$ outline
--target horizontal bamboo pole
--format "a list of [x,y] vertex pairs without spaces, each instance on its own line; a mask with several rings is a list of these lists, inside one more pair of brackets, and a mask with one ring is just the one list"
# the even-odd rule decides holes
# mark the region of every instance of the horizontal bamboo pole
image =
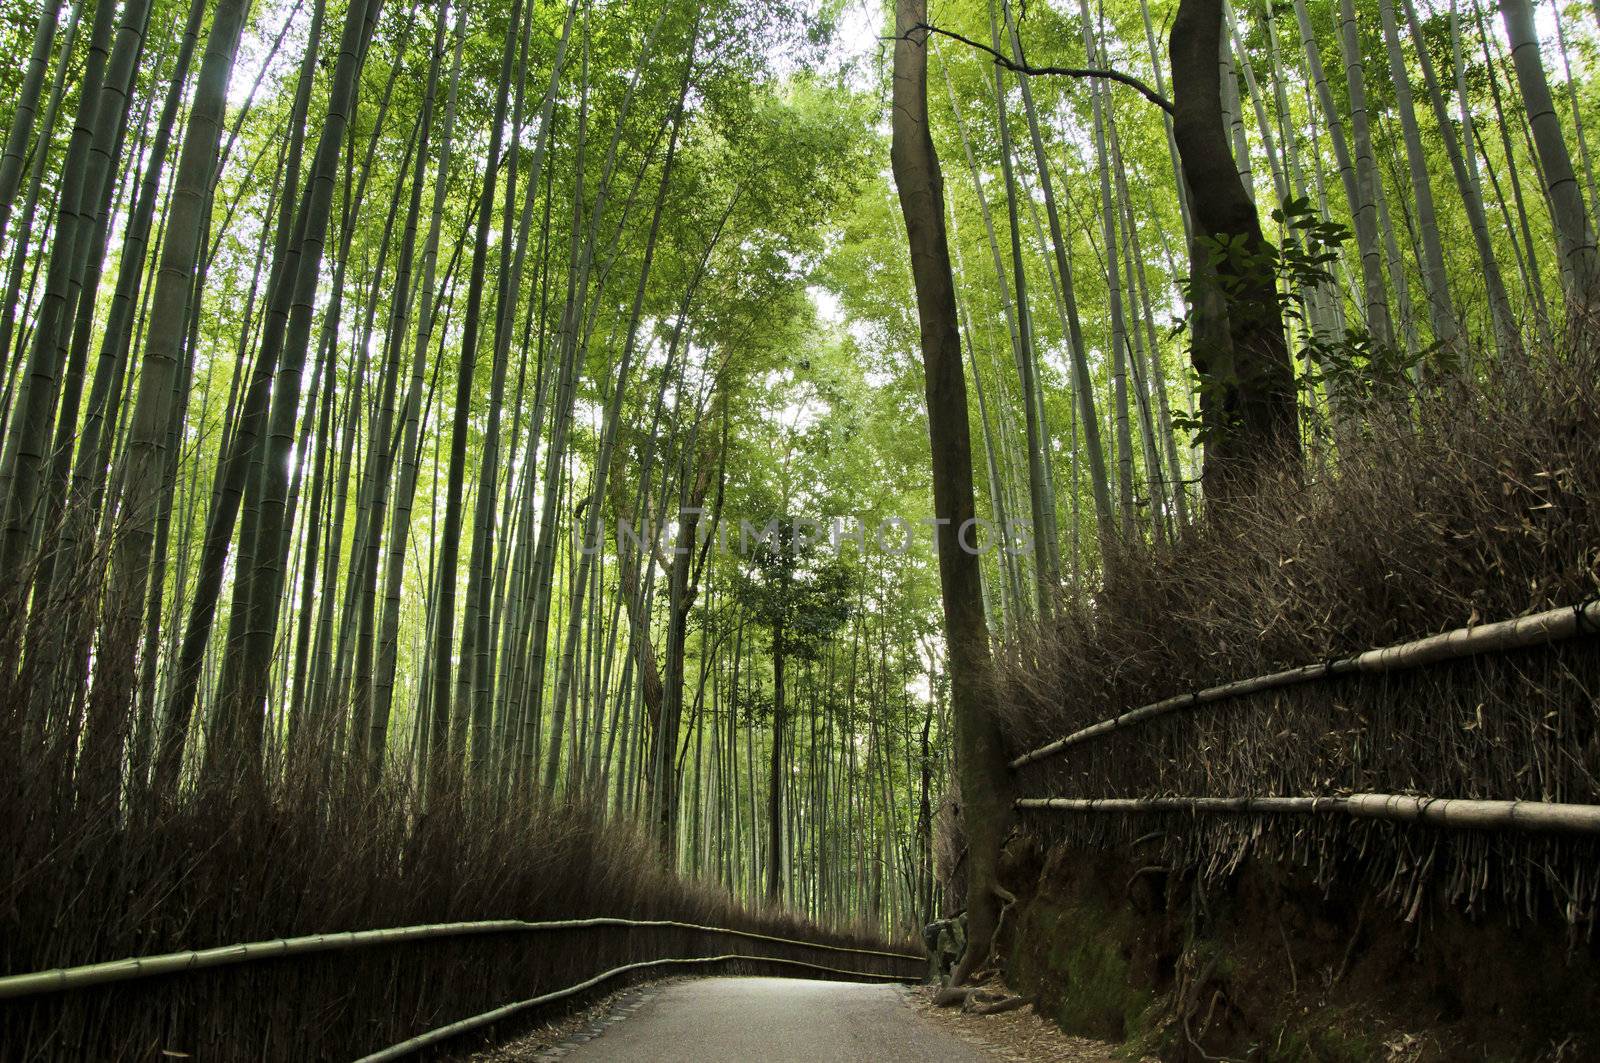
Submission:
[[104,983],[117,982],[268,959],[432,939],[500,933],[584,929],[600,927],[677,928],[844,953],[923,961],[922,955],[815,943],[747,931],[668,920],[636,920],[613,917],[587,918],[536,922],[509,920],[445,923],[275,939],[111,961],[0,977],[0,999],[70,990]]
[[735,961],[744,961],[775,964],[855,977],[898,982],[919,981],[917,977],[858,972],[795,960],[730,954],[710,957],[671,958],[633,963],[609,970],[575,985],[521,1001],[511,1003],[430,1031],[361,1058],[356,1063],[386,1063],[467,1032],[494,1023],[526,1009],[568,998],[625,973],[656,967],[701,965]]
[[1175,797],[1078,799],[1064,798],[1019,798],[1014,805],[1021,810],[1091,813],[1142,813],[1171,812],[1257,814],[1344,814],[1357,817],[1428,824],[1445,828],[1600,834],[1600,805],[1533,801],[1436,798],[1375,793],[1360,793],[1343,796],[1303,797]]
[[1561,641],[1585,633],[1600,633],[1600,598],[1581,605],[1555,609],[1507,621],[1453,630],[1418,640],[1365,651],[1359,654],[1240,680],[1148,704],[1091,725],[1018,756],[1009,763],[1012,770],[1059,754],[1070,747],[1175,711],[1334,676],[1361,673],[1375,674],[1415,668],[1465,657]]

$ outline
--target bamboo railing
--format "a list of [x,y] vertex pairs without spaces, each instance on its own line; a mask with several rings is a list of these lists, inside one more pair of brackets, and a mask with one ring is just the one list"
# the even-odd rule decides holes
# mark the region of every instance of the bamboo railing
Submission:
[[917,981],[914,977],[861,972],[789,959],[732,954],[711,957],[671,958],[633,963],[609,970],[572,986],[499,1007],[435,1029],[361,1058],[357,1063],[383,1063],[401,1058],[419,1050],[504,1019],[524,1010],[568,998],[628,972],[659,967],[700,965],[740,961],[796,967],[854,977],[896,982]]
[[1579,605],[1559,608],[1507,621],[1453,630],[1418,640],[1369,650],[1359,654],[1240,680],[1194,692],[1174,696],[1107,718],[1018,756],[1009,762],[1012,770],[1052,757],[1074,746],[1179,710],[1331,677],[1358,673],[1376,674],[1410,669],[1491,652],[1499,652],[1560,641],[1587,633],[1600,633],[1600,598]]
[[1186,812],[1201,814],[1343,814],[1355,817],[1428,824],[1447,828],[1600,834],[1600,805],[1513,800],[1488,800],[1367,793],[1338,796],[1304,797],[1161,797],[1140,798],[1019,798],[1014,805],[1020,810],[1084,813],[1139,813]]
[[815,943],[754,932],[668,920],[637,920],[613,917],[543,921],[499,920],[447,923],[283,938],[110,961],[0,977],[0,999],[59,992],[103,984],[285,957],[441,938],[517,932],[535,932],[612,927],[683,929],[841,953],[923,961],[920,954]]

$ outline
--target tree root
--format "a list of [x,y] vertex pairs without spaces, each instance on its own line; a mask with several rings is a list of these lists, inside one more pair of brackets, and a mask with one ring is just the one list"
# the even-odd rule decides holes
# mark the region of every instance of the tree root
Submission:
[[1367,908],[1367,897],[1364,896],[1358,913],[1357,921],[1346,948],[1339,968],[1332,975],[1328,984],[1330,990],[1342,981],[1352,962],[1363,927]]
[[978,1002],[980,994],[974,993],[963,1007],[965,1013],[980,1015],[993,1015],[1020,1009],[1032,1003],[1031,998],[1013,994],[1003,996],[999,999],[982,1003]]
[[[992,962],[996,967],[1003,966],[1003,959],[1000,955],[1000,941],[1006,925],[1006,920],[1017,900],[1016,895],[997,883],[991,885],[991,892],[1002,904],[982,967],[988,967]],[[984,980],[974,976],[973,981],[980,982]]]
[[1031,1003],[1031,998],[1014,994],[1003,988],[987,988],[981,987],[949,987],[936,991],[932,1001],[936,1007],[960,1007],[964,1013],[982,1015],[998,1014],[1022,1008]]
[[1136,849],[1149,842],[1169,836],[1171,832],[1159,829],[1147,833],[1134,840],[1130,845],[1130,848]]
[[[1007,918],[1018,899],[1012,892],[997,884],[991,884],[990,891],[1002,904],[992,933],[980,960],[974,963],[973,969],[962,976],[959,963],[951,978],[951,985],[938,991],[933,1000],[935,1006],[965,1006],[966,995],[975,991],[972,986],[980,986],[997,976],[1003,961],[999,954],[999,943],[1005,929]],[[971,954],[975,944],[970,938],[966,946],[967,953]]]
[[1124,889],[1125,893],[1130,893],[1134,885],[1140,878],[1149,875],[1169,873],[1171,869],[1163,865],[1145,865],[1136,870],[1126,881]]

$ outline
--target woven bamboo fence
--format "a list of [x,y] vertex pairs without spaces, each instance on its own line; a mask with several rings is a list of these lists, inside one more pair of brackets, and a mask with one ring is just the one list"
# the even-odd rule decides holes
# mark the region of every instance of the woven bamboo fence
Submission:
[[283,938],[110,961],[0,977],[0,999],[73,990],[101,984],[180,973],[250,962],[450,937],[506,933],[605,928],[673,928],[825,951],[923,962],[919,954],[817,943],[748,931],[669,920],[639,920],[611,917],[543,921],[499,920],[445,923]]
[[1308,797],[1172,797],[1133,798],[1025,798],[1015,801],[1019,810],[1130,814],[1164,812],[1185,812],[1199,814],[1349,815],[1354,817],[1427,824],[1456,829],[1511,830],[1600,834],[1600,805],[1528,801],[1439,798],[1373,793],[1338,796]]
[[[0,977],[0,1026],[71,1029],[73,1042],[53,1041],[52,1054],[77,1054],[77,1038],[94,1052],[120,1042],[96,1018],[132,1010],[190,1017],[155,1043],[159,1049],[197,1058],[396,1059],[464,1034],[489,1032],[489,1027],[656,969],[713,969],[734,973],[889,982],[921,981],[927,965],[921,953],[823,942],[679,920],[596,917],[542,921],[492,920],[432,924],[282,938],[107,961]],[[230,1031],[193,1030],[193,1016],[221,1014],[229,1007]],[[456,985],[448,1000],[432,987]],[[730,940],[747,943],[739,952],[727,948]],[[484,1003],[509,1000],[485,1012]]]
[[802,970],[809,974],[817,973],[861,979],[902,982],[919,980],[916,976],[869,973],[794,960],[768,958],[736,954],[726,954],[712,957],[668,958],[629,964],[606,971],[566,988],[502,1006],[430,1031],[361,1058],[357,1063],[381,1063],[402,1058],[417,1051],[506,1019],[532,1008],[558,1002],[587,991],[622,975],[639,971],[675,967],[699,967],[716,964],[761,964]]
[[1553,643],[1585,634],[1600,634],[1600,599],[1574,606],[1555,609],[1507,621],[1453,630],[1425,638],[1378,648],[1350,656],[1253,677],[1163,699],[1097,722],[1018,756],[1009,763],[1013,770],[1060,754],[1073,746],[1170,713],[1285,687],[1359,673],[1377,674],[1401,671],[1479,655]]
[[1249,858],[1300,867],[1326,886],[1337,876],[1414,914],[1430,886],[1467,911],[1500,910],[1516,920],[1559,917],[1592,935],[1600,902],[1600,659],[1592,636],[1600,632],[1600,599],[1502,622],[1480,625],[1168,697],[1090,723],[1014,758],[1019,808],[1042,841],[1099,850],[1120,849],[1153,837],[1161,856],[1146,848],[1143,857],[1174,867],[1194,867],[1204,881],[1220,882]]

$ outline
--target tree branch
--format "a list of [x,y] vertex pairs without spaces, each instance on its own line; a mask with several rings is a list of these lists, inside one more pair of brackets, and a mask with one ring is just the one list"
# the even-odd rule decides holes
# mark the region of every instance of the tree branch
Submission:
[[[1036,67],[1026,62],[1025,57],[1020,61],[1013,60],[995,49],[958,33],[923,22],[910,26],[904,35],[888,39],[906,40],[919,45],[925,45],[927,38],[934,34],[944,36],[990,55],[996,64],[1015,73],[1030,76],[1054,75],[1088,79],[1103,79],[1129,86],[1169,114],[1175,113],[1173,104],[1164,96],[1139,78],[1119,71],[1107,69],[1053,66]],[[921,30],[923,36],[919,39],[912,35]]]

